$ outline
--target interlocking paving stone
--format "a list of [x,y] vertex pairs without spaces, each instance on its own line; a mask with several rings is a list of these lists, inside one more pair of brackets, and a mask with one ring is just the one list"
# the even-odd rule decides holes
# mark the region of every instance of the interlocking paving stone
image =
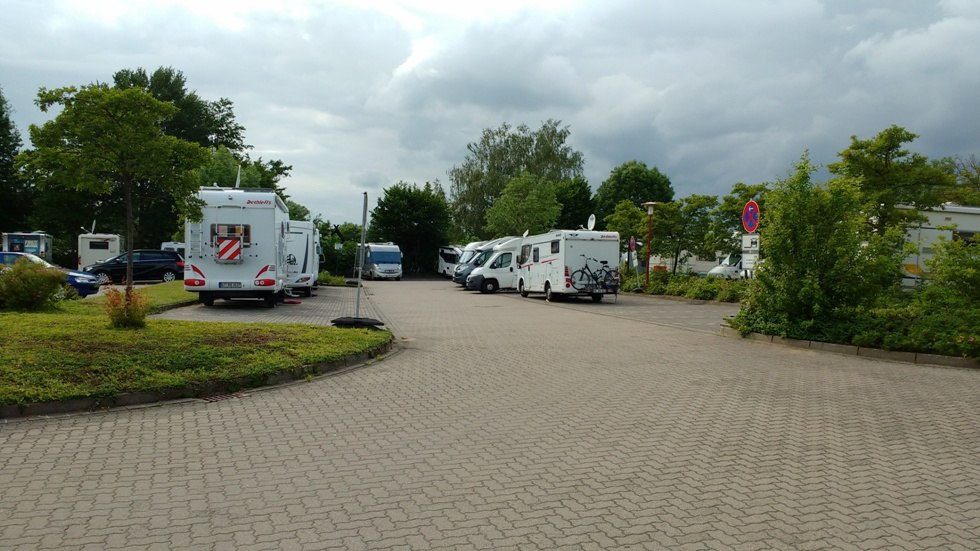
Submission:
[[[361,315],[382,320],[396,335],[397,351],[360,369],[211,403],[190,401],[95,413],[18,420],[0,424],[0,547],[16,549],[880,549],[975,549],[980,533],[980,372],[893,362],[721,337],[713,334],[732,307],[621,295],[618,301],[550,303],[511,294],[479,295],[438,280],[366,283]],[[182,308],[162,315],[174,319],[323,323],[353,313],[354,289],[323,289],[312,299],[274,309],[236,304]]]

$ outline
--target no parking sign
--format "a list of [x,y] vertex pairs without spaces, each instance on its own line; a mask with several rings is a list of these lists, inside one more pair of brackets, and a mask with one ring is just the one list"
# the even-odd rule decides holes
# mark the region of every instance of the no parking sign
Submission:
[[745,204],[741,218],[742,220],[743,226],[747,233],[754,233],[758,227],[759,223],[760,213],[758,204],[754,200],[750,200]]

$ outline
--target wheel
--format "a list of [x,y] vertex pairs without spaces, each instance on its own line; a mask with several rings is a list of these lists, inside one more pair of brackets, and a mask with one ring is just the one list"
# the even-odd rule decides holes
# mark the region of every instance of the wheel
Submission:
[[304,296],[307,297],[312,297],[313,292],[312,289],[313,288],[305,288],[304,291]]
[[214,303],[214,299],[213,297],[205,296],[199,296],[199,302],[205,306],[211,307]]
[[171,282],[175,280],[176,278],[176,273],[172,271],[168,270],[163,273],[162,278],[164,282]]
[[263,299],[266,306],[270,308],[275,308],[278,301],[278,296],[275,294],[270,294]]
[[100,285],[104,285],[111,284],[112,280],[111,275],[110,277],[108,273],[101,271],[97,272],[93,272],[98,278]]
[[481,285],[480,291],[481,293],[490,294],[496,293],[498,289],[498,285],[496,280],[490,279],[485,279]]
[[592,293],[591,298],[593,302],[597,303],[602,301],[604,295],[602,294],[593,294]]
[[520,295],[524,298],[526,298],[529,296],[529,292],[525,289],[523,280],[519,280],[519,291]]
[[618,287],[620,284],[620,276],[618,270],[609,270],[604,274],[603,278],[603,282],[606,287]]
[[572,273],[570,277],[571,284],[574,289],[579,291],[583,290],[588,286],[590,279],[589,275],[584,270],[580,269]]
[[545,300],[548,302],[552,302],[554,298],[551,287],[550,282],[546,282],[545,285]]

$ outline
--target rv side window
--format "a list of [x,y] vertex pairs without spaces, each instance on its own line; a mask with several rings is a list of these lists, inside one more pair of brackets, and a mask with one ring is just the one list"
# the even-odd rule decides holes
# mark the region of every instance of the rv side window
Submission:
[[497,268],[505,268],[511,266],[512,257],[512,253],[503,253],[495,262]]
[[552,254],[556,254],[560,252],[560,241],[555,240],[551,242],[551,252]]
[[108,241],[91,241],[87,243],[90,250],[109,250],[109,245]]
[[242,247],[250,247],[250,225],[246,224],[211,224],[211,240],[213,244],[218,238],[240,237],[242,240]]
[[523,245],[521,249],[520,255],[518,259],[518,263],[521,264],[527,263],[530,257],[531,249],[531,245]]
[[970,244],[975,244],[980,242],[980,239],[978,239],[978,232],[967,231],[957,230],[953,230],[953,241],[960,241],[958,240],[966,241]]
[[537,263],[539,260],[539,248],[535,247],[533,249],[533,262]]

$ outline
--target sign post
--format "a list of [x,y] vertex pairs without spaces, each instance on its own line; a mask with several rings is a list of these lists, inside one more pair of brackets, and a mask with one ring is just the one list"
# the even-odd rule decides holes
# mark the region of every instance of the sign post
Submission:
[[747,233],[742,236],[742,261],[743,275],[749,278],[758,260],[760,248],[759,236],[755,233],[758,228],[760,219],[760,210],[758,205],[755,200],[750,200],[744,206],[741,220],[744,228]]

